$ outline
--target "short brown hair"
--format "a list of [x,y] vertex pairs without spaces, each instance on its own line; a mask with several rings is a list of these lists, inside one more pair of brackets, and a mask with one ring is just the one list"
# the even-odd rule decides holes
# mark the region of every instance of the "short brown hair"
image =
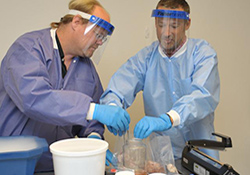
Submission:
[[160,0],[158,3],[156,8],[158,9],[159,7],[163,7],[168,8],[175,9],[180,7],[184,9],[184,11],[188,13],[189,15],[190,13],[190,8],[188,3],[184,0]]

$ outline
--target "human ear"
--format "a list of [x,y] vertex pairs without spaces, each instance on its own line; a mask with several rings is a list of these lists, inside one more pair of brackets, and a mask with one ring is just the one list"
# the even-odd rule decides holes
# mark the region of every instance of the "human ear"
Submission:
[[188,19],[185,24],[185,30],[188,30],[191,24],[191,19]]
[[78,15],[77,15],[73,17],[71,24],[72,29],[75,30],[76,30],[77,27],[82,24],[82,18]]

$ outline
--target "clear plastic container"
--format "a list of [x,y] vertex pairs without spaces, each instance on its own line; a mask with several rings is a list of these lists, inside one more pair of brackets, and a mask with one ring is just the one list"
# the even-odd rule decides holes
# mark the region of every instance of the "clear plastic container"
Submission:
[[123,159],[123,163],[124,167],[135,170],[143,170],[145,169],[146,151],[146,146],[142,141],[141,139],[133,138],[128,140],[127,140],[125,145],[123,147],[123,154],[124,152]]

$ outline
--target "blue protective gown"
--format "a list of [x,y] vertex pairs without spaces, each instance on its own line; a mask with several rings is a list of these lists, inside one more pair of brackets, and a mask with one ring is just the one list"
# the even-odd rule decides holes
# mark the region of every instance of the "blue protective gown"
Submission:
[[[25,135],[32,135],[47,139],[48,145],[55,141],[76,136],[85,137],[94,132],[103,135],[104,129],[104,125],[96,121],[88,121],[85,119],[89,108],[90,102],[98,103],[103,90],[101,83],[92,61],[88,58],[75,57],[72,62],[64,79],[62,77],[61,60],[58,49],[54,48],[55,41],[52,36],[50,29],[45,29],[38,31],[32,32],[25,34],[16,40],[8,51],[1,64],[0,89],[0,136]],[[51,155],[49,151],[42,156],[37,165],[36,171],[48,171],[53,169]]]
[[[181,49],[177,51],[174,55],[169,58],[162,52],[157,41],[139,51],[136,55],[130,58],[112,77],[107,89],[102,96],[100,101],[105,104],[114,103],[125,108],[129,107],[133,102],[138,92],[143,91],[144,109],[146,116],[158,116],[171,110],[176,111],[180,117],[180,124],[167,131],[158,134],[170,135],[175,158],[180,158],[186,141],[193,139],[215,139],[210,133],[214,132],[214,112],[219,102],[220,84],[218,70],[217,54],[206,41],[198,39],[188,39]],[[218,151],[204,151],[217,159],[218,157]]]

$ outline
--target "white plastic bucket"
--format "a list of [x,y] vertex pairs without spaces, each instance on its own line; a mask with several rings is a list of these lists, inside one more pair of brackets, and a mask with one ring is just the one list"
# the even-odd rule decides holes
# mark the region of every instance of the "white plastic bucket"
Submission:
[[50,150],[52,154],[53,158],[53,163],[54,167],[55,175],[104,175],[105,171],[105,163],[106,151],[108,148],[108,143],[105,141],[96,139],[84,138],[73,138],[71,139],[67,139],[56,142],[50,145]]

